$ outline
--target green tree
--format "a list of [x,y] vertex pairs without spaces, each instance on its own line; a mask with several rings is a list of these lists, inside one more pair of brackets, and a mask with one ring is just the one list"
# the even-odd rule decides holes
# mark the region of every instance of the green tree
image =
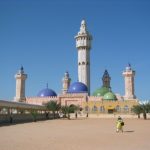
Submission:
[[37,116],[38,114],[36,110],[32,110],[31,113],[32,116],[35,123],[37,120]]
[[132,111],[139,116],[137,117],[140,118],[140,114],[142,113],[142,109],[140,105],[135,105],[132,107]]
[[70,113],[74,113],[77,108],[75,105],[66,106],[68,105],[64,106],[63,107],[62,105],[61,110],[64,115],[64,117],[67,117],[70,121]]
[[57,101],[50,101],[45,104],[48,110],[51,111],[52,111],[53,115],[53,119],[55,119],[55,114],[56,110],[58,112],[60,109],[60,104],[57,103]]
[[142,111],[143,115],[143,117],[146,121],[147,117],[147,113],[150,112],[150,103],[143,103],[145,104],[141,104]]
[[69,111],[69,106],[63,106],[62,105],[61,110],[64,115],[64,118],[66,118]]
[[138,119],[139,118],[141,113],[143,113],[143,117],[146,121],[147,117],[147,113],[149,113],[150,111],[150,102],[143,102],[138,105],[132,107],[132,111],[138,115]]
[[147,105],[148,113],[150,113],[150,102],[148,102]]
[[81,106],[77,105],[72,104],[71,106],[70,104],[70,108],[72,112],[70,113],[75,113],[75,118],[79,117],[78,116],[78,111],[80,111],[80,107]]

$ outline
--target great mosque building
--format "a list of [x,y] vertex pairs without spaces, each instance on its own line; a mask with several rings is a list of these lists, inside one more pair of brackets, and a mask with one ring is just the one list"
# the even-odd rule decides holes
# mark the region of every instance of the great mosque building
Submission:
[[90,96],[90,52],[92,39],[92,35],[88,32],[85,20],[82,20],[80,30],[75,37],[76,42],[76,46],[78,53],[78,81],[71,83],[71,79],[68,72],[65,72],[64,76],[62,80],[62,91],[58,96],[54,90],[48,88],[48,86],[39,92],[36,97],[25,97],[25,81],[27,78],[27,73],[26,75],[22,66],[21,68],[15,76],[16,80],[16,95],[14,101],[27,103],[28,104],[33,104],[42,105],[47,102],[52,100],[56,101],[62,105],[72,105],[70,104],[80,105],[84,112],[93,113],[130,113],[133,105],[137,105],[138,101],[135,95],[134,83],[135,71],[132,69],[130,64],[126,67],[122,74],[125,80],[125,95],[123,96],[113,93],[110,82],[111,78],[107,70],[105,70],[102,79],[102,86],[96,90]]

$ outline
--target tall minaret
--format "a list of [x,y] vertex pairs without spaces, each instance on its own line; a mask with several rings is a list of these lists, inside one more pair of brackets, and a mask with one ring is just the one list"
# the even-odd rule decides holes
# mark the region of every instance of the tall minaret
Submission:
[[16,94],[15,101],[21,102],[25,102],[25,98],[26,100],[25,95],[25,81],[27,78],[27,74],[24,73],[24,70],[22,66],[16,75],[15,74],[16,82]]
[[82,20],[81,23],[80,31],[78,33],[76,37],[75,35],[76,43],[76,47],[78,50],[78,80],[86,85],[87,85],[88,89],[88,93],[90,96],[90,55],[91,43],[92,37],[87,30],[86,24],[85,20]]
[[69,73],[66,71],[62,80],[62,85],[63,83],[62,90],[62,94],[66,94],[70,85],[71,79],[69,76]]
[[136,97],[134,93],[134,81],[135,71],[133,70],[132,69],[130,64],[128,64],[128,65],[123,73],[123,75],[125,79],[125,94],[124,98],[127,99],[132,99],[136,98]]
[[103,83],[103,87],[112,88],[110,87],[110,83],[111,77],[109,75],[108,71],[106,69],[105,71],[102,78]]

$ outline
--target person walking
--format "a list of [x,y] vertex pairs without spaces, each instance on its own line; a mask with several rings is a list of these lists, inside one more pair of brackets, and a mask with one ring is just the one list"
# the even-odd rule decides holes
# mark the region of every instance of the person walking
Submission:
[[120,132],[120,130],[123,134],[123,129],[124,123],[123,119],[119,116],[116,123],[116,132]]

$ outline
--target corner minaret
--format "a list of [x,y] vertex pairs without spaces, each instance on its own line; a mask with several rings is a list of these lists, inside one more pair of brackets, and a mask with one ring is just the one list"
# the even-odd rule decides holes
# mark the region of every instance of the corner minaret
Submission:
[[123,70],[123,75],[125,79],[125,94],[124,98],[127,99],[135,99],[136,97],[134,93],[134,81],[135,71],[133,70],[132,69],[130,64],[128,64],[128,65],[125,70],[124,72]]
[[110,87],[110,83],[111,77],[109,75],[108,71],[106,69],[105,71],[102,78],[103,83],[103,87],[112,88]]
[[24,70],[22,66],[16,75],[15,74],[16,82],[16,92],[15,101],[22,102],[24,102],[26,98],[25,97],[25,81],[27,78],[27,74],[24,73]]
[[76,47],[78,50],[78,80],[86,85],[87,85],[88,89],[88,93],[90,96],[90,55],[91,43],[92,37],[87,30],[86,24],[85,20],[82,20],[81,23],[80,31],[78,33],[75,37],[76,41]]
[[66,94],[70,85],[71,79],[69,76],[69,73],[66,71],[62,80],[62,85],[63,83],[62,88],[62,94]]

